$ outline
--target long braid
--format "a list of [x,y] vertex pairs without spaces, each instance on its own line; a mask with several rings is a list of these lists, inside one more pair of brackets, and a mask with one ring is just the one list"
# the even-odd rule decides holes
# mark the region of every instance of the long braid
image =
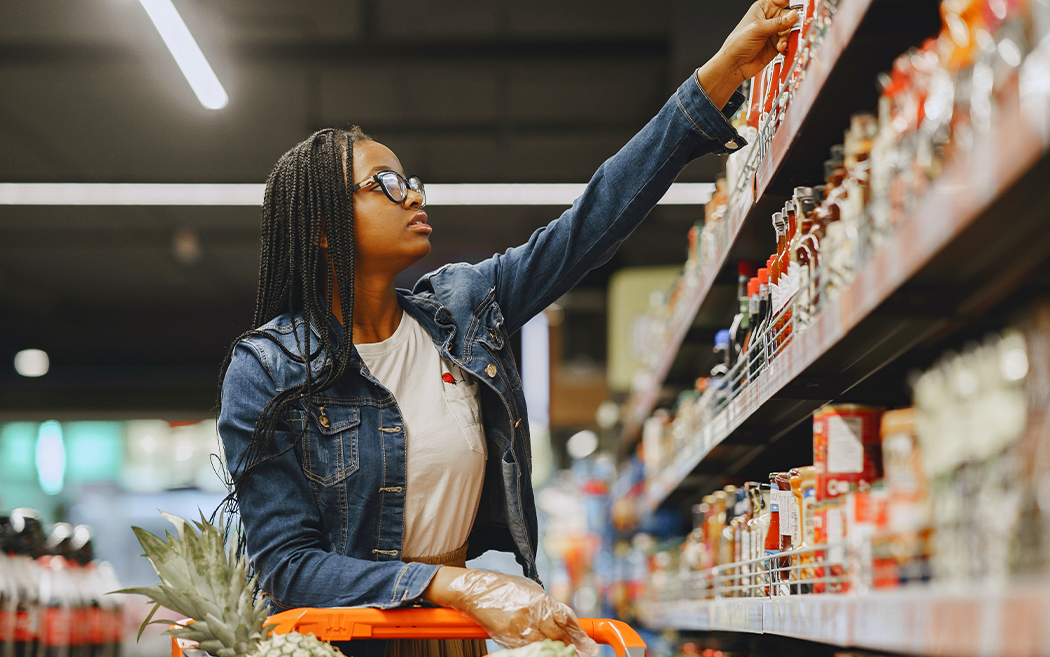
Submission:
[[[288,359],[307,366],[305,380],[275,395],[261,411],[248,446],[236,464],[232,464],[223,475],[230,492],[213,515],[239,513],[239,492],[261,464],[287,453],[301,441],[309,428],[305,424],[289,443],[270,448],[276,428],[294,407],[313,408],[314,396],[336,385],[347,371],[352,353],[354,270],[354,210],[347,183],[353,180],[353,145],[370,138],[355,125],[349,130],[321,129],[283,155],[268,178],[261,214],[259,279],[252,328],[236,338],[227,351],[221,367],[216,415],[222,410],[222,386],[236,345],[248,336],[272,341]],[[294,319],[302,313],[302,341],[299,328],[294,328],[295,352],[259,327],[286,311]],[[341,340],[331,314],[333,282],[339,285],[344,321]],[[329,262],[322,263],[319,244],[323,224],[328,245]],[[317,279],[322,271],[327,281],[327,298],[321,300]],[[246,553],[244,533],[238,533],[237,553]],[[313,329],[317,332],[317,346],[312,344]],[[322,358],[317,374],[314,369],[317,358]]]

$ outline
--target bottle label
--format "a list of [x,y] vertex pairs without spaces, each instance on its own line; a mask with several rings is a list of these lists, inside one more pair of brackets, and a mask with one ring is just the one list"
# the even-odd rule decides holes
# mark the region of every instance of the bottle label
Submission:
[[807,488],[803,493],[802,541],[812,547],[815,543],[815,519],[813,509],[813,505],[815,501],[815,488]]
[[47,647],[66,647],[71,645],[72,609],[60,607],[48,607],[45,612],[43,639]]
[[834,563],[843,563],[845,559],[844,543],[845,537],[844,525],[841,510],[840,508],[833,507],[826,510],[826,531],[827,543],[829,544],[828,557],[829,562]]
[[778,491],[780,498],[780,536],[793,536],[794,532],[795,518],[795,504],[793,496],[790,491]]
[[848,417],[832,414],[828,418],[827,472],[832,473],[862,473],[864,469],[864,451],[862,441],[864,423],[861,417]]
[[29,610],[21,609],[15,613],[14,640],[17,642],[28,642],[38,640],[38,630],[36,622],[34,622],[36,618],[35,614],[30,614]]
[[788,270],[789,290],[789,295],[794,295],[800,290],[801,269],[799,263],[794,261],[789,264]]
[[757,295],[749,298],[749,313],[752,315],[756,315],[759,310],[759,299]]

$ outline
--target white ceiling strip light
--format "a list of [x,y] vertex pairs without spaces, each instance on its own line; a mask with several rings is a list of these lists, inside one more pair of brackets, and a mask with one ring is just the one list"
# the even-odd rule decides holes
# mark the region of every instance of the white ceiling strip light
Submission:
[[170,0],[140,0],[140,1],[202,105],[206,108],[215,110],[224,108],[228,102],[228,96],[183,20]]
[[[0,205],[95,206],[261,206],[265,185],[259,184],[53,183],[0,183]],[[586,184],[427,184],[428,206],[510,206],[531,205],[568,206],[584,191]],[[675,205],[691,205],[708,203],[715,188],[714,183],[675,183],[659,203]]]

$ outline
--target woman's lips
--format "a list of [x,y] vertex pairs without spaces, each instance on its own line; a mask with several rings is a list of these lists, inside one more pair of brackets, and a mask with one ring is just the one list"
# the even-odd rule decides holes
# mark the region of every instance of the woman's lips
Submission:
[[419,212],[414,216],[412,222],[406,227],[412,231],[427,234],[432,233],[432,227],[427,222],[428,218],[426,212]]

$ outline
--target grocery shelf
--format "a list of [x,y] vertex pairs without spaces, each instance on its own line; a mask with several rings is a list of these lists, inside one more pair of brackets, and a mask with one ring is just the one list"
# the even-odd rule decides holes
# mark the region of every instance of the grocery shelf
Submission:
[[[925,29],[921,20],[896,29],[894,36],[874,44],[870,39],[859,44],[854,37],[864,20],[885,21],[899,1],[894,0],[840,0],[836,15],[821,45],[812,55],[803,78],[772,139],[752,155],[761,160],[743,187],[744,192],[728,210],[724,220],[725,244],[717,258],[707,262],[675,310],[668,342],[655,363],[645,375],[645,385],[632,391],[623,407],[623,425],[619,441],[622,454],[626,454],[639,438],[642,424],[659,402],[664,383],[695,318],[709,298],[709,293],[732,255],[739,257],[764,258],[766,250],[749,245],[741,246],[741,241],[762,242],[762,238],[755,238],[756,228],[768,229],[769,215],[783,200],[774,184],[780,178],[796,178],[797,169],[814,170],[826,153],[826,147],[839,139],[825,134],[841,136],[841,126],[848,122],[849,109],[836,102],[829,87],[856,89],[856,79],[851,84],[843,79],[851,71],[859,69],[853,76],[865,80],[861,86],[875,88],[871,82],[878,71],[885,67]],[[824,144],[819,156],[812,153],[814,143]],[[826,120],[831,113],[837,115],[837,121]],[[812,151],[795,158],[798,150]],[[814,132],[821,133],[821,138],[814,138]],[[794,159],[805,161],[798,166]],[[882,11],[869,12],[874,7]]]
[[842,293],[824,306],[809,327],[798,331],[776,359],[676,455],[670,464],[648,482],[646,505],[650,511],[668,502],[673,493],[687,493],[682,484],[718,448],[720,457],[705,465],[722,476],[738,474],[769,445],[808,418],[817,407],[846,393],[903,354],[964,327],[1019,288],[1050,253],[1050,194],[1044,182],[1050,177],[1050,90],[1032,82],[1050,74],[1050,43],[1046,42],[1023,63],[1017,87],[1000,98],[1000,111],[987,130],[975,137],[972,150],[954,158]]
[[919,654],[964,657],[1034,656],[1050,654],[1050,582],[1039,581],[997,586],[937,587],[920,585],[894,589],[875,590],[862,594],[805,595],[750,599],[730,599],[639,603],[639,619],[646,627],[702,631],[732,631],[780,635],[846,647]]

